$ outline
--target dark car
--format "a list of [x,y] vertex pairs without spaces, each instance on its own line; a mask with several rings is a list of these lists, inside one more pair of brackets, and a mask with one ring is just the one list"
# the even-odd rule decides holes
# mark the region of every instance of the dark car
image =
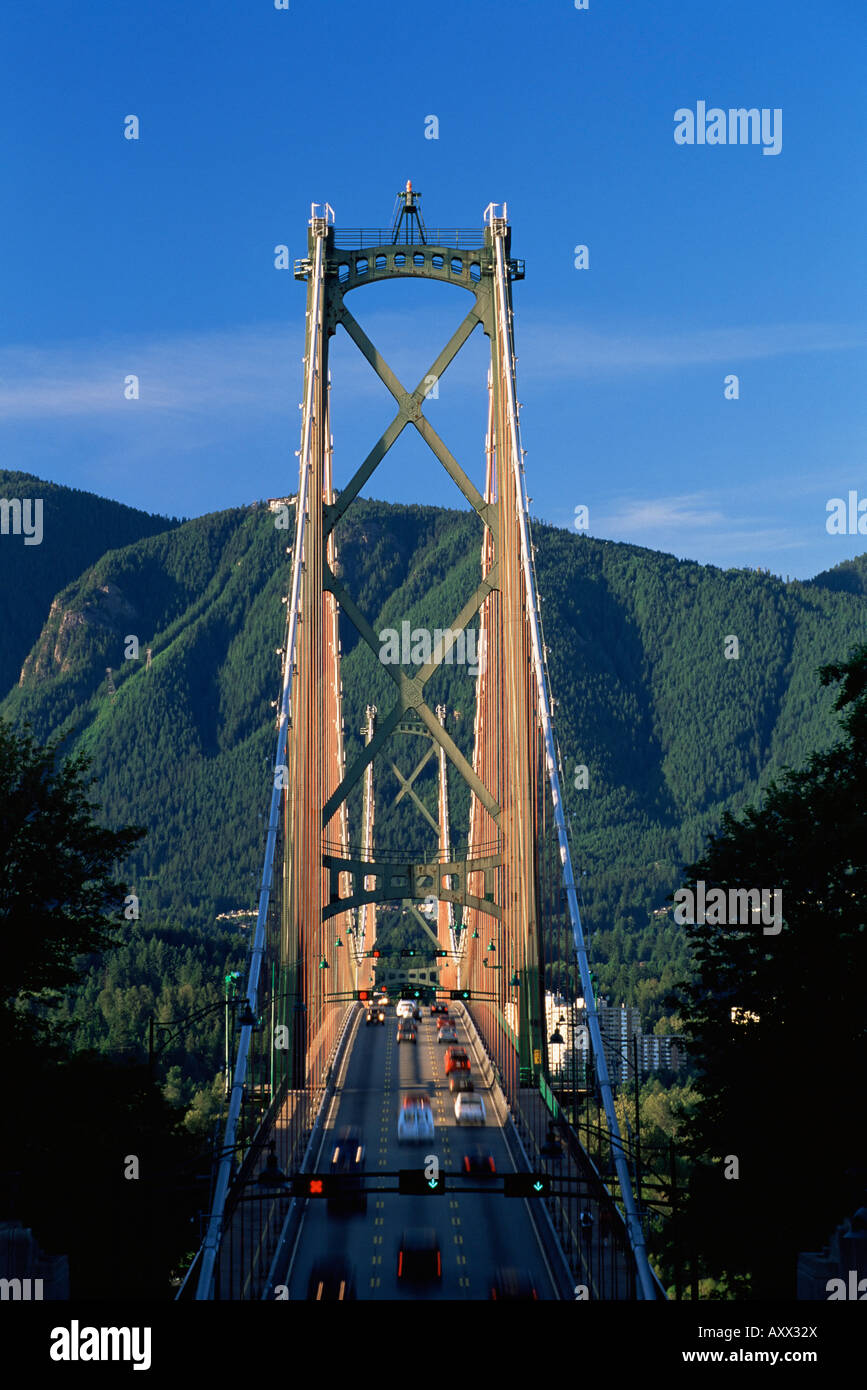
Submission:
[[365,1169],[365,1152],[361,1132],[356,1126],[345,1126],[336,1134],[329,1172],[339,1179],[340,1191],[329,1196],[328,1205],[330,1210],[352,1209],[366,1211],[367,1199],[363,1187],[363,1176]]
[[431,1015],[448,1015],[448,1004],[443,1001],[435,1001],[430,1004],[430,1011]]
[[375,1006],[367,1010],[365,1021],[366,1025],[375,1024],[385,1024],[385,1012],[381,1007]]
[[402,1019],[398,1026],[396,1037],[397,1043],[405,1042],[409,1041],[414,1043],[417,1041],[415,1028],[412,1022],[406,1019]]
[[496,1175],[496,1168],[493,1156],[480,1147],[477,1146],[464,1155],[462,1164],[464,1173],[468,1175],[488,1177]]
[[356,1299],[355,1282],[352,1265],[340,1255],[319,1259],[314,1265],[309,1279],[307,1296],[308,1300],[323,1301],[342,1301]]
[[442,1279],[442,1257],[438,1238],[434,1228],[408,1228],[403,1231],[398,1252],[397,1274],[398,1280],[410,1282],[425,1282]]
[[472,1077],[468,1071],[455,1071],[449,1077],[449,1091],[454,1094],[458,1094],[462,1092],[471,1092],[475,1089]]
[[500,1301],[536,1301],[539,1297],[529,1270],[510,1267],[501,1267],[496,1270],[491,1290],[490,1299]]

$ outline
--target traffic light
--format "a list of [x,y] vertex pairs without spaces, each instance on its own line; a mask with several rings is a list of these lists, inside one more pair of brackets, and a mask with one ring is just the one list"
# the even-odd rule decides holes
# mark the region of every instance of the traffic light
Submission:
[[401,948],[400,953],[401,958],[414,957],[416,952],[414,948]]
[[399,1182],[398,1192],[403,1195],[421,1195],[430,1196],[445,1195],[445,1179],[443,1175],[428,1179],[423,1169],[413,1169],[409,1170],[401,1169],[398,1174]]
[[372,997],[372,992],[368,990],[363,989],[355,991],[355,998],[362,1002],[370,1001]]
[[550,1176],[536,1173],[505,1173],[504,1178],[504,1197],[511,1197],[526,1198],[533,1197],[547,1197],[550,1193]]
[[447,950],[443,949],[438,949],[433,952],[435,957],[446,957],[448,954]]
[[293,1197],[301,1197],[320,1198],[330,1196],[333,1191],[333,1179],[331,1175],[313,1175],[295,1174],[292,1180]]
[[451,990],[448,996],[452,999],[471,999],[471,991],[468,989],[460,989],[458,990]]

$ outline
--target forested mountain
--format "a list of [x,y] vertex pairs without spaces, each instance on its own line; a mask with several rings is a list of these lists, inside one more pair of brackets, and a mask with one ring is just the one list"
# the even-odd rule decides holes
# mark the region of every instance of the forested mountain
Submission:
[[817,575],[809,582],[814,585],[840,592],[862,594],[867,594],[867,554],[842,562],[836,566]]
[[26,544],[24,534],[15,534],[13,519],[7,520],[8,533],[0,537],[0,695],[18,680],[21,665],[41,632],[54,596],[111,547],[121,548],[142,538],[177,526],[177,520],[148,514],[91,493],[50,483],[29,474],[0,469],[0,498],[17,502],[42,500],[39,543],[35,532]]
[[[661,907],[723,813],[754,799],[784,764],[796,765],[833,738],[832,692],[820,689],[814,673],[822,662],[841,659],[864,633],[867,608],[865,556],[804,584],[746,570],[722,570],[537,524],[534,539],[567,807],[598,975],[612,999],[640,1003],[649,1026],[686,961],[683,935]],[[108,824],[144,824],[149,833],[124,870],[141,901],[141,930],[174,932],[195,928],[197,970],[201,943],[217,913],[253,905],[270,785],[278,688],[292,532],[278,529],[269,508],[260,504],[170,525],[124,546],[103,529],[113,546],[43,603],[43,628],[13,674],[0,713],[16,722],[28,719],[40,741],[67,727],[91,755]],[[473,513],[372,502],[359,503],[337,531],[343,579],[375,630],[446,626],[478,583],[481,527]],[[390,709],[392,684],[385,669],[345,622],[341,639],[349,762],[361,750],[365,705]],[[429,851],[432,831],[407,798],[392,805],[400,784],[390,771],[377,783],[377,841]],[[463,665],[445,667],[428,688],[429,703],[446,703],[448,727],[467,755],[472,737],[475,683]],[[407,775],[426,749],[424,739],[395,735],[393,760]],[[468,801],[455,776],[451,796],[454,841],[466,836]],[[435,814],[433,759],[416,786]],[[12,567],[6,579],[15,603],[32,580]],[[107,978],[87,999],[101,1008],[118,981]],[[222,931],[213,968],[222,972],[230,947]],[[149,973],[162,948],[150,937]],[[587,766],[587,788],[574,771]]]

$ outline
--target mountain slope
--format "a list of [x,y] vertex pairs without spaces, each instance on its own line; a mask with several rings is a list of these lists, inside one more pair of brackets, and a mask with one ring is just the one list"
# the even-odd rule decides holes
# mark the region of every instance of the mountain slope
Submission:
[[[725,572],[647,550],[536,525],[537,567],[574,850],[596,953],[608,961],[603,980],[615,997],[633,997],[647,972],[656,971],[658,998],[683,949],[675,927],[652,916],[723,813],[751,801],[784,764],[796,765],[835,736],[834,692],[818,687],[816,667],[844,656],[865,631],[867,595],[740,570]],[[287,539],[264,504],[203,517],[107,553],[58,594],[17,686],[0,706],[0,715],[30,720],[40,739],[69,724],[93,757],[107,820],[147,824],[150,833],[130,867],[144,917],[208,926],[216,912],[252,904],[260,859],[274,743],[274,711],[290,572]],[[478,582],[481,529],[473,513],[365,502],[352,510],[337,533],[344,581],[378,634],[386,628],[447,626]],[[394,687],[384,667],[345,622],[341,633],[348,762],[360,754],[365,705],[390,710]],[[377,844],[429,851],[433,833],[406,796],[395,806],[399,781],[386,769],[377,781]],[[471,753],[475,684],[464,666],[444,667],[427,689],[430,704],[445,703],[449,728],[465,755]],[[427,748],[425,739],[395,734],[390,752],[406,777]],[[468,795],[454,776],[450,794],[454,843],[466,838]],[[414,785],[436,814],[433,759]],[[139,658],[123,656],[129,636],[138,637]],[[575,768],[587,766],[589,787],[576,788]],[[352,838],[358,842],[357,796],[352,802]],[[725,656],[736,636],[739,655]]]
[[8,534],[0,535],[0,594],[2,598],[2,622],[0,626],[0,693],[5,694],[18,679],[23,661],[37,639],[55,595],[111,547],[123,547],[141,538],[174,528],[178,523],[163,516],[154,516],[83,491],[53,484],[27,473],[0,469],[0,499],[42,501],[42,536],[40,544],[25,544],[24,535],[13,535],[11,519]]

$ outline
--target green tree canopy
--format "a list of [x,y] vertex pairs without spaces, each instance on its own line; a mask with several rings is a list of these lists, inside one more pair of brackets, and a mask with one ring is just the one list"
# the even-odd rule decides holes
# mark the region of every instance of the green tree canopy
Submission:
[[746,1277],[752,1297],[789,1297],[794,1295],[797,1251],[821,1248],[837,1222],[863,1200],[865,1140],[851,1081],[864,1076],[867,1051],[864,1002],[867,950],[867,650],[865,643],[844,664],[821,667],[821,683],[842,682],[835,706],[841,713],[842,737],[829,751],[813,755],[801,771],[788,771],[768,788],[762,807],[750,807],[739,820],[725,814],[720,834],[711,838],[704,856],[686,871],[689,886],[780,890],[783,926],[776,936],[759,923],[748,927],[686,925],[698,971],[694,982],[681,987],[681,1006],[699,1068],[701,1100],[685,1127],[689,1150],[696,1166],[683,1232],[691,1232],[710,1273]]
[[57,1004],[62,990],[79,979],[82,972],[77,958],[99,951],[114,943],[127,891],[126,885],[114,881],[115,865],[146,832],[134,826],[111,832],[93,820],[94,804],[87,797],[93,779],[88,777],[88,758],[79,752],[57,765],[61,737],[40,748],[28,730],[18,732],[0,719],[0,931],[2,935],[3,967],[0,977],[0,1028],[12,1031],[15,1018],[21,1027],[23,1015],[12,1013],[15,1002],[38,997],[41,1004]]

